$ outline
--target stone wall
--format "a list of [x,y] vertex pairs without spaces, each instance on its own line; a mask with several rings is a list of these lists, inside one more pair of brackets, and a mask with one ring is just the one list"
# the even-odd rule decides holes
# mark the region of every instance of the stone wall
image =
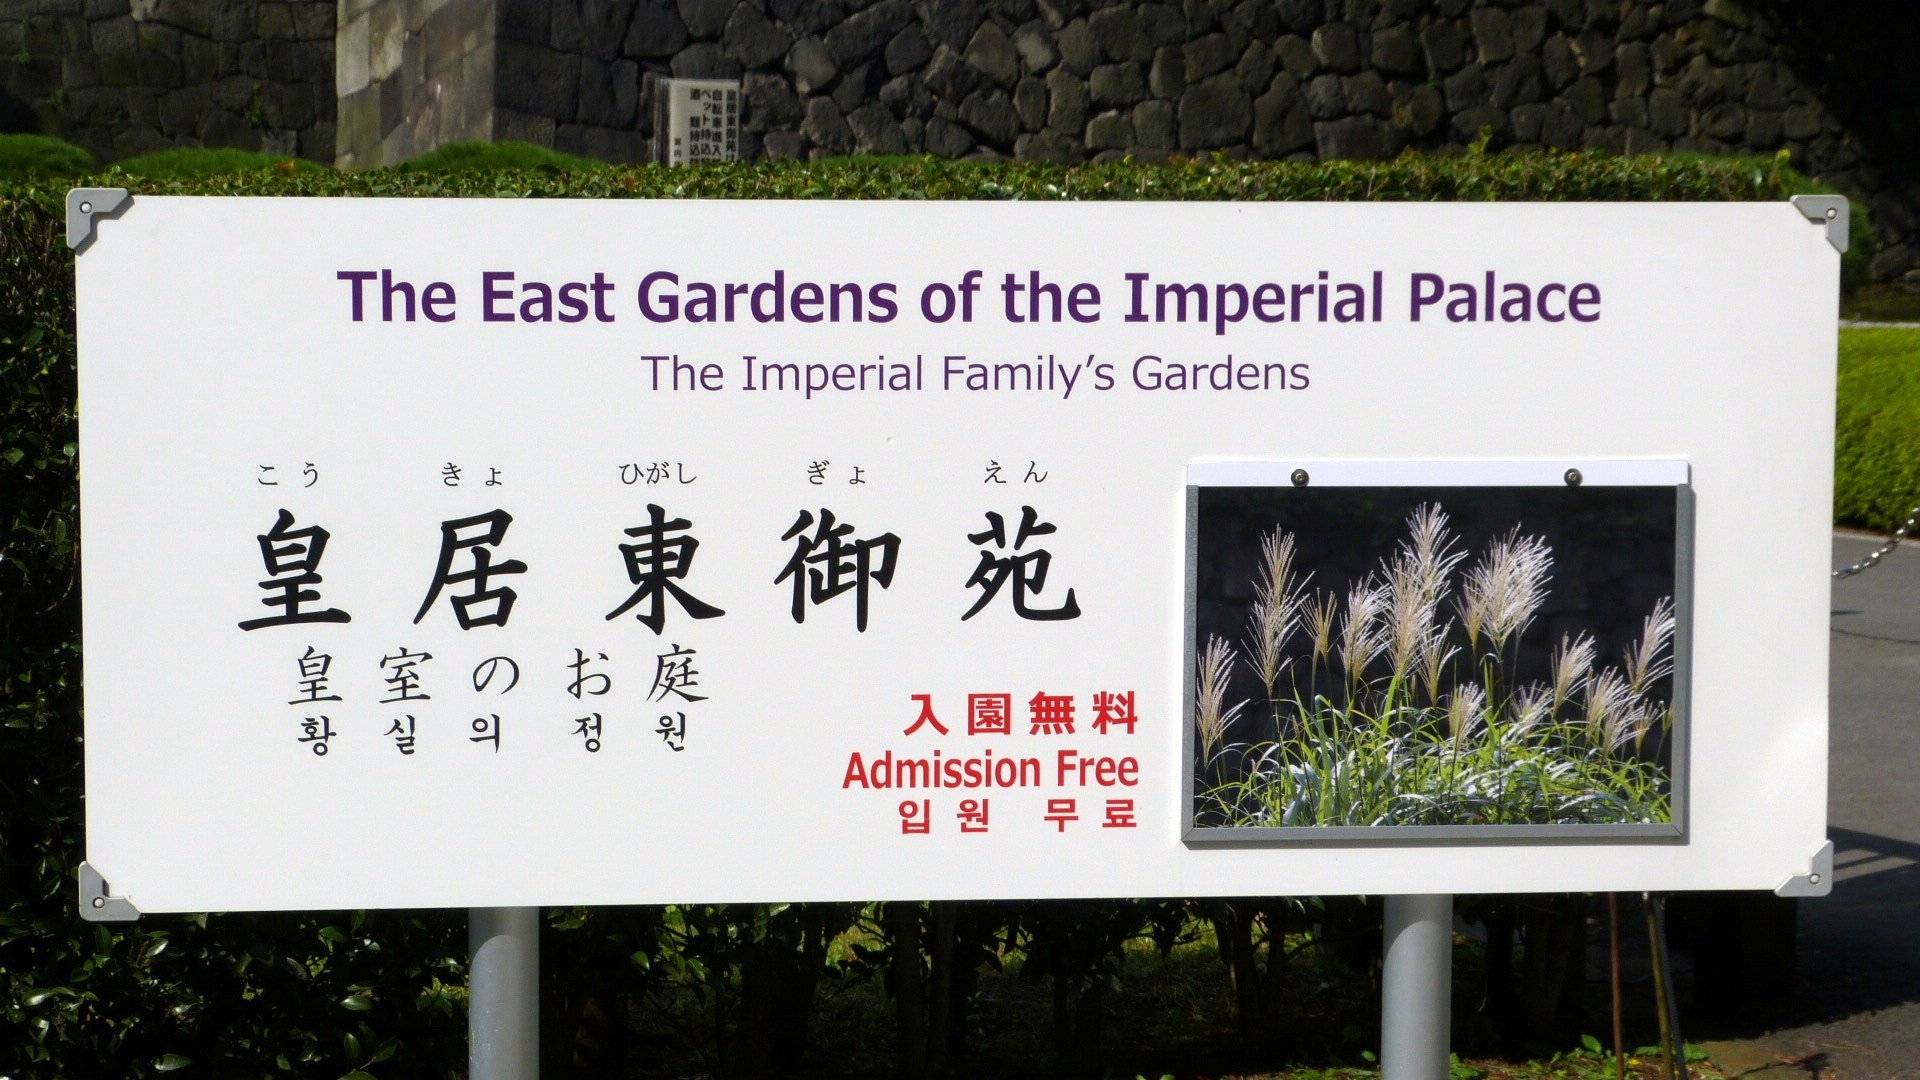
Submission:
[[1455,151],[1487,135],[1491,147],[1601,147],[1620,154],[1667,150],[1769,154],[1785,147],[1800,167],[1868,201],[1885,241],[1875,275],[1895,277],[1920,261],[1920,200],[1914,188],[1920,145],[1920,21],[1894,17],[1898,3],[1809,4],[1790,0],[1195,0],[1178,3],[1054,0],[499,0],[500,137],[516,137],[616,160],[642,159],[652,117],[644,93],[647,73],[744,79],[748,153],[775,156],[908,153],[1065,161],[1221,153],[1238,158],[1388,157],[1405,149]]
[[336,62],[339,120],[336,162],[340,167],[369,167],[400,162],[427,150],[457,141],[517,137],[496,134],[496,28],[499,7],[494,0],[341,0]]
[[37,131],[56,135],[86,148],[103,162],[175,146],[227,146],[331,160],[334,152],[333,47],[336,0],[7,0],[0,4],[0,131]]

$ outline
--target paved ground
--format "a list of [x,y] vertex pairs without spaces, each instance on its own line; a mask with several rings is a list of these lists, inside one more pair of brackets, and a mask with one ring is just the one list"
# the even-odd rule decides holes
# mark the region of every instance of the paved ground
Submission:
[[[1835,889],[1830,898],[1800,901],[1798,915],[1798,971],[1792,993],[1766,1014],[1733,1019],[1699,1033],[1733,1038],[1709,1045],[1717,1063],[1756,1078],[1817,1077],[1827,1080],[1920,1079],[1920,547],[1901,547],[1876,568],[1834,584],[1831,683],[1830,830],[1836,849]],[[1872,539],[1836,536],[1835,566],[1858,560],[1877,545]]]

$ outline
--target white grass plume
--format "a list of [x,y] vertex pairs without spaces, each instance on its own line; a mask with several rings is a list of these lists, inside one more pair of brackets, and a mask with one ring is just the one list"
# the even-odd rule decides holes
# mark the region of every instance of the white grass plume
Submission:
[[1636,693],[1644,693],[1647,687],[1673,673],[1673,657],[1669,650],[1676,624],[1674,608],[1670,598],[1662,598],[1643,622],[1643,632],[1638,642],[1625,652],[1625,667],[1628,683]]
[[1235,662],[1235,651],[1225,639],[1214,634],[1198,656],[1196,670],[1195,714],[1196,732],[1201,748],[1201,760],[1210,759],[1223,743],[1226,730],[1244,706],[1244,701],[1227,708],[1225,699],[1230,673]]
[[1477,649],[1483,633],[1491,639],[1494,653],[1503,650],[1509,637],[1525,628],[1544,602],[1553,564],[1551,549],[1539,536],[1521,536],[1517,525],[1510,533],[1493,541],[1484,557],[1468,571],[1463,587],[1463,601],[1458,605],[1472,647]]

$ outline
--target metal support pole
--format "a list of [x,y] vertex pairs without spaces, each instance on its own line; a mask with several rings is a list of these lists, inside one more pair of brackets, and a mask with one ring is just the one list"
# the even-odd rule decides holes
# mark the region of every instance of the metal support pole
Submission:
[[539,909],[533,907],[469,908],[469,1017],[470,1067],[469,1080],[536,1080],[539,1074],[538,990],[539,960]]
[[1447,1080],[1450,1064],[1451,945],[1452,895],[1390,895],[1385,898],[1385,952],[1382,982],[1382,1080]]

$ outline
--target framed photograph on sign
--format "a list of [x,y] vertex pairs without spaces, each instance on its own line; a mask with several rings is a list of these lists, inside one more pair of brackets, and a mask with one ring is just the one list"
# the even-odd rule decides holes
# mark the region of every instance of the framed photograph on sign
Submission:
[[1192,844],[1387,840],[1678,839],[1684,830],[1691,522],[1687,464],[1675,461],[1597,462],[1221,462],[1188,467],[1186,840]]

